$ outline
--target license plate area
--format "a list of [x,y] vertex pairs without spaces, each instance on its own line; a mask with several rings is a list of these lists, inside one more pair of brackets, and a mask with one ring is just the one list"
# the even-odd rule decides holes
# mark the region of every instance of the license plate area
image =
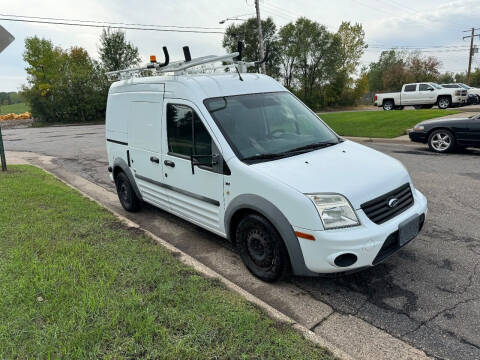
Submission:
[[401,223],[398,230],[399,238],[399,245],[400,247],[404,245],[413,239],[417,236],[419,232],[420,220],[420,216],[415,215],[415,216],[408,219]]

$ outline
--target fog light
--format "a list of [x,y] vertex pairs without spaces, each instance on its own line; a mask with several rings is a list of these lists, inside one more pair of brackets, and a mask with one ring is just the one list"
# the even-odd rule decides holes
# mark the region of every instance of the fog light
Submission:
[[334,262],[336,266],[343,267],[347,267],[352,265],[357,261],[357,257],[355,254],[349,253],[344,253],[346,254],[339,255],[339,256],[335,258]]

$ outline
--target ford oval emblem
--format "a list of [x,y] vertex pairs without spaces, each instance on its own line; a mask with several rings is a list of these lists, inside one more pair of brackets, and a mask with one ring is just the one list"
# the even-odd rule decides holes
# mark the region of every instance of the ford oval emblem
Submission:
[[393,208],[397,206],[399,201],[397,198],[393,198],[389,200],[388,205],[391,208]]

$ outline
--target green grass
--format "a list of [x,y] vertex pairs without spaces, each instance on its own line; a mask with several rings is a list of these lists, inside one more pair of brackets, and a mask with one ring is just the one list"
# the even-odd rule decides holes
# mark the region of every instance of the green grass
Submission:
[[435,109],[431,110],[415,110],[393,111],[372,111],[352,112],[330,113],[318,114],[330,127],[340,135],[347,136],[385,138],[391,138],[400,136],[405,134],[405,130],[411,128],[416,124],[424,120],[459,113],[461,111],[453,110],[440,110]]
[[178,261],[175,256],[138,231],[129,229],[107,211],[39,169],[29,166],[10,166],[7,173],[0,174],[0,358],[135,359],[139,358],[188,359],[230,358],[235,359],[333,359],[329,353],[311,343],[289,327],[275,322],[238,295],[225,289],[220,282],[204,278]]
[[18,104],[5,105],[1,105],[0,108],[0,115],[3,115],[11,113],[20,114],[31,110],[27,103],[16,103]]

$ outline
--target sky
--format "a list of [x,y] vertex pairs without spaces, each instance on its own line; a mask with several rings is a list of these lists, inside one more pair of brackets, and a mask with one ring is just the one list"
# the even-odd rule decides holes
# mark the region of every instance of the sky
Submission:
[[[426,55],[436,56],[442,63],[441,71],[463,72],[467,70],[469,39],[463,41],[464,30],[480,27],[480,0],[474,0],[308,0],[260,0],[261,18],[272,17],[279,28],[302,15],[327,26],[330,31],[336,31],[343,20],[362,24],[366,33],[366,41],[369,46],[361,61],[364,66],[377,59],[382,50],[397,47],[418,48]],[[86,49],[92,57],[98,58],[98,40],[102,29],[2,21],[7,15],[48,17],[55,18],[177,26],[189,26],[219,28],[210,30],[222,32],[230,22],[219,25],[220,20],[231,17],[246,18],[255,14],[254,0],[144,0],[140,1],[126,0],[23,0],[9,1],[3,0],[0,4],[0,24],[15,36],[16,40],[0,54],[0,91],[17,91],[26,81],[25,64],[22,57],[25,38],[36,35],[50,40],[56,45],[65,48],[80,46]],[[148,61],[149,54],[156,54],[161,60],[162,46],[167,46],[172,60],[183,58],[182,46],[189,45],[193,57],[226,53],[221,46],[222,34],[157,32],[126,30],[127,39],[137,46],[143,61]],[[480,67],[480,53],[473,58],[473,67]],[[476,38],[474,42],[480,46],[480,39]]]

